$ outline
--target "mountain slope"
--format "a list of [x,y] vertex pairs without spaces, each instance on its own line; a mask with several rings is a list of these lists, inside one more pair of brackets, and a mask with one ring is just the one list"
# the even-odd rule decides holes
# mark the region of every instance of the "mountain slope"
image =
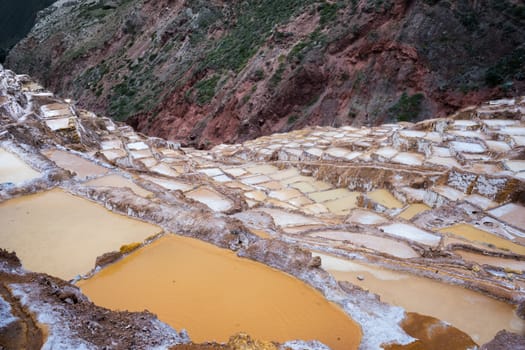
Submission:
[[50,11],[11,52],[7,60],[7,67],[29,73],[65,96],[71,96],[87,107],[120,120],[126,120],[142,132],[202,147],[222,142],[237,142],[266,134],[300,128],[309,125],[359,125],[401,120],[415,120],[444,115],[460,107],[491,98],[523,94],[525,90],[525,6],[519,1],[471,0],[348,0],[334,1],[294,0],[214,1],[192,0],[99,0],[95,1],[71,1]]
[[31,29],[35,21],[37,12],[52,4],[55,0],[28,0],[24,1],[12,0],[3,0],[0,4],[0,63],[4,61],[6,55],[9,49],[25,36]]

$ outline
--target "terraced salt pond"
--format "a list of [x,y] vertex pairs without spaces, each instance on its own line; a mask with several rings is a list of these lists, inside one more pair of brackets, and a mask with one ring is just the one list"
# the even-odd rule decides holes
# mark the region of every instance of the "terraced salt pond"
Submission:
[[492,256],[475,253],[464,251],[456,251],[457,255],[458,254],[466,261],[474,262],[482,265],[485,264],[498,267],[501,267],[507,270],[514,271],[525,271],[525,261],[521,261],[509,258],[507,259],[499,257]]
[[26,181],[34,179],[40,176],[40,173],[35,170],[22,160],[15,155],[7,151],[0,147],[0,184],[9,182],[18,185]]
[[137,185],[132,181],[122,176],[118,175],[108,175],[86,182],[85,185],[95,187],[109,187],[124,188],[128,188],[138,195],[145,197],[153,195],[153,193]]
[[102,254],[119,249],[122,245],[134,242],[141,242],[148,237],[156,234],[161,231],[159,227],[112,213],[99,205],[79,197],[74,196],[60,189],[55,189],[50,191],[9,200],[0,204],[0,240],[4,249],[15,251],[26,269],[38,272],[43,272],[69,280],[77,275],[89,272],[95,265],[95,259]]
[[397,208],[401,208],[403,205],[400,201],[393,196],[390,192],[384,189],[380,189],[373,191],[366,194],[368,198],[369,198],[381,205],[389,209]]
[[417,215],[423,212],[431,209],[430,207],[424,204],[420,203],[416,203],[410,205],[399,214],[399,217],[404,219],[406,220],[410,220]]
[[83,179],[91,176],[102,175],[106,174],[109,170],[105,168],[87,160],[77,155],[61,150],[50,150],[43,153],[48,157],[48,158],[55,162],[58,166],[62,168],[70,171],[76,173],[78,178]]
[[518,254],[525,255],[525,246],[519,245],[509,240],[500,237],[485,231],[478,229],[472,225],[464,224],[458,224],[453,226],[441,229],[440,232],[452,234],[472,241],[494,246],[498,248],[508,250]]
[[335,349],[357,349],[360,338],[360,331],[357,325],[337,307],[312,288],[286,274],[250,260],[238,258],[234,253],[194,239],[168,235],[133,253],[124,259],[102,270],[90,279],[78,282],[82,291],[98,304],[109,308],[140,311],[146,309],[158,314],[159,318],[177,329],[186,328],[193,341],[200,342],[212,340],[224,342],[234,333],[244,331],[258,339],[281,341],[296,339],[310,340],[317,339]]
[[348,241],[356,245],[361,245],[365,247],[389,254],[401,258],[416,258],[420,255],[406,244],[389,239],[365,234],[351,233],[343,231],[320,231],[309,235],[315,237],[323,238],[335,241]]
[[433,280],[362,264],[319,253],[313,254],[322,258],[322,267],[330,272],[337,280],[348,281],[381,296],[381,300],[404,308],[408,311],[432,316],[449,323],[468,334],[479,344],[486,342],[492,339],[499,330],[504,329],[521,334],[525,333],[525,322],[516,316],[513,308],[509,305],[461,287],[442,283]]

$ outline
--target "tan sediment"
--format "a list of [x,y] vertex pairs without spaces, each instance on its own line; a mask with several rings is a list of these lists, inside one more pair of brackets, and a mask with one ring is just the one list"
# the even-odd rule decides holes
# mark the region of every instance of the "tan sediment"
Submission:
[[159,227],[110,212],[100,205],[70,194],[58,189],[47,192],[21,197],[0,203],[0,240],[2,244],[2,248],[16,251],[24,267],[30,270],[47,273],[68,280],[79,274],[87,273],[93,268],[97,257],[107,252],[117,250],[124,244],[143,240],[161,230]]
[[294,339],[319,340],[334,349],[357,349],[361,337],[359,327],[337,307],[312,288],[286,274],[259,263],[237,257],[233,252],[193,239],[170,235],[160,239],[106,268],[90,279],[78,283],[81,288],[97,304],[111,308],[133,310],[147,309],[157,314],[161,319],[177,329],[186,328],[194,341],[199,342],[214,340],[225,343],[230,335],[242,331],[262,340],[284,341]]

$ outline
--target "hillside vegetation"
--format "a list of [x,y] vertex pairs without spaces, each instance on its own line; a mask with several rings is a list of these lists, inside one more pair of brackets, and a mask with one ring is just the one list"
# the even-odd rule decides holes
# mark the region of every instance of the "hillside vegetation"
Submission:
[[51,7],[27,37],[12,50],[7,60],[7,67],[30,74],[63,95],[75,98],[79,104],[119,120],[125,120],[142,132],[205,148],[220,142],[238,142],[262,135],[315,125],[367,125],[401,120],[414,121],[436,116],[443,116],[459,108],[485,99],[525,94],[525,7],[521,1],[507,0],[458,1],[442,0],[341,0],[333,1],[299,0],[208,1],[200,0],[100,0],[96,1],[71,1],[63,6]]

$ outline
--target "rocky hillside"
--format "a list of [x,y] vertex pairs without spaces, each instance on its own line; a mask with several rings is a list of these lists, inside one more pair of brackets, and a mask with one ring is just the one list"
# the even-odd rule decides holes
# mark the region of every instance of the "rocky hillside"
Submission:
[[458,108],[487,99],[525,94],[525,5],[519,0],[340,0],[334,1],[300,0],[207,1],[197,0],[78,0],[58,3],[49,8],[28,36],[10,52],[6,65],[22,73],[28,73],[65,97],[72,97],[85,107],[129,123],[144,133],[204,148],[222,142],[237,142],[263,135],[315,125],[329,126],[375,124],[399,120],[418,120],[435,116],[443,116]]
[[5,0],[0,3],[0,63],[4,61],[8,50],[20,40],[31,30],[36,18],[37,12],[51,5],[55,1],[51,0],[28,0],[24,1],[10,0]]

